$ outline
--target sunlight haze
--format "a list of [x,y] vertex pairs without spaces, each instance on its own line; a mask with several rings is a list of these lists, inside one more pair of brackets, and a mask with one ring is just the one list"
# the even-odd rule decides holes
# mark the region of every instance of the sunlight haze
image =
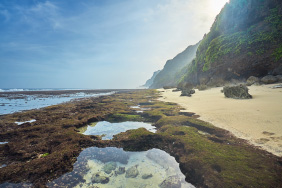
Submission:
[[0,4],[0,22],[1,26],[0,35],[0,76],[0,88],[93,88],[97,89],[106,88],[135,88],[143,84],[151,77],[153,72],[162,68],[167,60],[172,58],[188,46],[196,43],[203,38],[204,34],[208,32],[216,16],[228,0],[166,0],[162,1],[156,0],[119,0],[57,1],[53,0],[47,1],[41,1],[25,0],[21,1],[9,0],[2,0]]

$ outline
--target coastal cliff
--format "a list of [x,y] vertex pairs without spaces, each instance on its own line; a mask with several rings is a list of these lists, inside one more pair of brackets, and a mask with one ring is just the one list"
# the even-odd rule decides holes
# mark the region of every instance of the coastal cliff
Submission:
[[178,73],[186,66],[188,66],[191,62],[196,56],[196,51],[200,43],[198,42],[197,44],[189,46],[182,52],[180,53],[172,59],[167,61],[164,67],[156,76],[150,88],[159,88],[165,86],[173,86],[177,84],[177,82],[180,78]]
[[153,84],[154,80],[157,75],[161,70],[157,70],[159,71],[155,71],[150,79],[146,81],[146,83],[142,86],[148,88],[149,87]]
[[[175,86],[180,83],[192,84],[194,86],[202,84],[211,86],[224,85],[224,83],[236,80],[244,81],[251,76],[262,77],[269,74],[274,75],[282,74],[282,2],[277,0],[231,0],[224,7],[216,18],[211,28],[209,33],[205,35],[197,48],[195,59],[184,68],[183,64],[174,63],[180,54],[173,59],[168,61],[163,69],[154,80],[151,88],[159,88],[165,86]],[[192,59],[183,56],[182,62],[190,62]],[[172,69],[178,71],[169,71]]]

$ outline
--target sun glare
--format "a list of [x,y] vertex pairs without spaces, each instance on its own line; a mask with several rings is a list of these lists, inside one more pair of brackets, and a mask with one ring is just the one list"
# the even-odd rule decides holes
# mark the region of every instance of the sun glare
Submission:
[[211,0],[211,6],[213,11],[217,13],[221,12],[220,11],[224,6],[228,1],[229,3],[229,0]]

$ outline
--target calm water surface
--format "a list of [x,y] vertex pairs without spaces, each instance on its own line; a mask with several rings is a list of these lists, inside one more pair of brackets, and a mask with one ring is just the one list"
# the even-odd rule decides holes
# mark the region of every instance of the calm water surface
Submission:
[[185,182],[185,176],[180,172],[179,165],[174,158],[164,151],[157,149],[153,149],[141,152],[129,152],[125,151],[121,148],[110,147],[104,148],[91,147],[84,150],[79,156],[72,172],[68,173],[48,184],[48,187],[62,187],[66,186],[69,187],[84,188],[94,186],[101,188],[142,188],[163,188],[167,187],[194,188],[192,184]]
[[108,140],[113,138],[113,135],[115,135],[122,132],[126,132],[128,130],[133,129],[137,129],[142,127],[147,129],[149,131],[155,133],[156,131],[155,127],[150,124],[151,123],[138,122],[134,122],[130,121],[117,123],[112,123],[105,121],[100,121],[102,122],[94,123],[93,123],[90,125],[79,130],[85,135],[106,135],[101,139],[106,140]]

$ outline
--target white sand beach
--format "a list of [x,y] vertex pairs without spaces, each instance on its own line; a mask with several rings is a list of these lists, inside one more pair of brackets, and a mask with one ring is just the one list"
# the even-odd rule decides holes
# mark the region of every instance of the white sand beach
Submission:
[[260,147],[278,156],[282,156],[282,88],[272,89],[273,85],[251,86],[249,88],[249,92],[253,97],[253,99],[246,100],[242,100],[227,98],[225,98],[223,93],[221,93],[222,87],[209,89],[204,91],[200,91],[196,90],[196,93],[190,97],[180,97],[180,92],[172,92],[172,89],[166,90],[160,89],[162,97],[160,99],[161,101],[170,102],[174,102],[185,108],[187,112],[193,112],[200,116],[200,119],[211,123],[215,126],[225,129],[231,132],[236,136],[247,140],[252,144]]

